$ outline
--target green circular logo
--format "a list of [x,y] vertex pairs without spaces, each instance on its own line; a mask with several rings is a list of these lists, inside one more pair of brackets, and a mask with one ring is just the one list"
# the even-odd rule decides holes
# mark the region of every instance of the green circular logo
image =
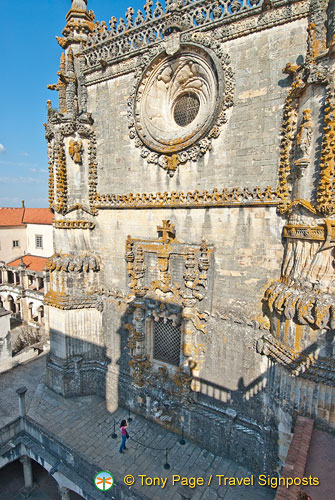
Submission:
[[108,471],[101,471],[95,476],[94,483],[96,488],[102,491],[106,491],[112,488],[112,487],[114,483],[114,479],[110,472]]

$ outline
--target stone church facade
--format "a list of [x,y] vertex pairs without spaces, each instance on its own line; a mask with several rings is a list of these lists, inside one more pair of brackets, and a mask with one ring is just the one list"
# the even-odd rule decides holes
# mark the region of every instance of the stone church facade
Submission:
[[47,361],[47,386],[65,397],[94,394],[104,397],[110,412],[120,405],[181,434],[217,454],[227,454],[256,471],[276,471],[286,454],[297,415],[312,416],[318,427],[334,431],[334,330],[335,326],[334,281],[335,210],[334,171],[335,126],[334,63],[334,0],[168,0],[165,8],[148,0],[142,13],[129,8],[124,19],[97,23],[85,0],[73,0],[62,36],[57,39],[63,50],[57,83],[49,87],[58,91],[59,110],[49,105],[46,129],[50,175],[49,190],[50,206],[55,213],[54,234],[56,253],[48,260],[47,313],[50,326],[51,351]]

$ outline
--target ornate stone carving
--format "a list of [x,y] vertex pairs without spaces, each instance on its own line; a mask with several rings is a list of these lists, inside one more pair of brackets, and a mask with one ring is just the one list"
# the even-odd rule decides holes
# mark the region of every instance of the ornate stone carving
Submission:
[[[335,99],[333,75],[330,69],[332,62],[332,52],[330,40],[327,46],[327,0],[312,0],[310,6],[310,23],[308,29],[307,54],[303,65],[288,64],[283,71],[293,79],[285,104],[282,135],[278,193],[281,199],[279,211],[288,215],[289,222],[283,231],[285,249],[280,280],[269,286],[265,293],[264,301],[267,306],[271,325],[271,333],[296,352],[312,352],[325,331],[332,332],[335,326],[334,295],[335,291],[334,280],[335,215],[334,176],[334,138],[335,134],[334,123]],[[266,347],[266,354],[281,362],[281,349],[277,344],[275,348],[268,346],[277,342],[268,337]],[[309,190],[300,190],[304,175],[308,176]],[[291,370],[296,364],[288,356],[286,368]],[[300,114],[300,126],[296,125]],[[314,189],[310,188],[314,181]],[[298,368],[296,374],[301,373]]]
[[58,291],[50,290],[44,297],[44,303],[49,306],[59,309],[63,310],[84,309],[94,308],[100,311],[104,310],[103,309],[103,303],[100,297],[97,295],[92,294],[88,296],[84,295],[79,297],[75,297],[70,295],[65,295]]
[[326,241],[331,241],[335,244],[335,221],[328,221],[324,226],[320,226],[312,227],[307,225],[297,224],[298,225],[292,224],[286,225],[283,229],[283,238],[289,238],[302,240],[307,239],[307,240]]
[[86,7],[87,1],[85,0],[72,0],[72,6],[66,16],[67,23],[62,33],[64,37],[57,37],[57,41],[62,48],[65,49],[71,44],[78,44],[86,40],[88,34],[92,33],[94,29],[94,19],[95,17],[92,10],[88,12]]
[[76,140],[70,139],[69,144],[69,153],[71,157],[76,164],[81,164],[82,162],[83,145],[81,140]]
[[[168,293],[173,293],[174,297],[178,296],[178,303],[186,305],[193,300],[196,302],[204,298],[204,293],[207,289],[207,285],[210,257],[213,251],[204,240],[200,246],[189,246],[178,242],[175,235],[175,228],[169,221],[163,220],[162,225],[157,227],[158,235],[158,239],[145,241],[133,239],[129,235],[126,242],[126,253],[125,257],[127,264],[127,271],[130,278],[129,286],[135,294],[143,296],[156,289]],[[182,256],[184,260],[185,271],[183,276],[185,291],[181,290],[172,282],[170,268],[170,260],[173,253]],[[156,256],[159,273],[159,279],[152,282],[150,287],[144,285],[144,279],[147,271],[144,260],[144,254],[149,251]]]
[[205,207],[261,205],[277,205],[279,202],[277,191],[270,186],[263,189],[256,187],[252,190],[248,188],[240,188],[236,187],[231,189],[221,188],[215,188],[211,191],[200,191],[178,192],[176,191],[160,193],[139,193],[135,194],[131,193],[123,195],[104,195],[96,194],[95,208],[131,208],[136,207],[140,208],[149,207]]
[[[157,240],[137,240],[128,236],[126,243],[126,253],[127,271],[130,279],[129,286],[131,290],[128,300],[134,312],[132,324],[128,323],[125,327],[129,332],[129,345],[134,362],[131,366],[136,366],[135,378],[143,385],[144,381],[143,369],[140,373],[138,366],[145,366],[145,370],[150,374],[152,369],[144,360],[148,361],[149,357],[145,351],[144,319],[150,317],[154,321],[171,321],[173,326],[183,325],[185,348],[182,353],[187,360],[193,362],[192,369],[195,373],[199,368],[200,358],[202,351],[196,348],[191,336],[206,333],[206,323],[209,316],[207,312],[198,310],[197,304],[206,300],[206,294],[208,290],[208,274],[213,249],[204,240],[201,245],[188,245],[180,243],[176,237],[175,227],[167,220],[163,220],[162,224],[157,227],[158,235]],[[184,377],[188,378],[187,372],[180,369],[176,375],[179,381]],[[174,263],[176,258],[183,263],[184,273],[179,265],[177,273]],[[146,255],[150,255],[151,262],[150,267],[146,265]]]
[[334,360],[330,360],[318,358],[318,355],[311,354],[298,353],[284,345],[270,334],[262,336],[256,343],[256,349],[259,354],[265,355],[277,363],[285,367],[293,377],[300,377],[312,380],[318,384],[322,383],[330,386],[334,386],[335,380],[335,365]]
[[[335,212],[335,205],[332,199],[332,186],[334,177],[333,166],[334,147],[332,137],[334,133],[333,115],[334,111],[334,95],[332,77],[326,67],[312,58],[302,66],[293,66],[289,63],[282,71],[292,76],[293,82],[285,102],[282,129],[282,136],[280,152],[279,184],[278,191],[281,202],[278,209],[282,213],[289,213],[293,205],[298,201],[304,201],[306,208],[310,203],[312,212],[318,212],[326,215],[330,215]],[[312,135],[316,130],[311,119],[311,109],[307,108],[303,112],[303,119],[298,131],[297,122],[299,107],[299,98],[311,85],[320,85],[325,89],[326,95],[325,124],[322,136],[322,149],[320,163],[313,168],[319,167],[320,171],[316,200],[302,200],[300,185],[304,172],[311,162],[311,149]],[[292,156],[295,148],[295,155],[294,168],[291,168]]]
[[88,172],[90,213],[94,215],[96,212],[95,204],[96,200],[97,174],[96,149],[96,139],[90,115],[79,115],[78,109],[75,115],[69,117],[54,110],[49,114],[48,124],[45,124],[46,136],[48,143],[49,171],[49,207],[53,210],[64,215],[74,208],[68,207],[67,186],[67,171],[66,158],[64,146],[66,137],[73,135],[77,133],[81,138],[76,140],[71,138],[69,144],[69,152],[75,162],[82,163],[82,138],[88,139]]
[[56,220],[53,222],[53,226],[57,229],[94,229],[95,225],[95,223],[90,221],[80,220],[71,220],[67,219],[65,220]]
[[[267,0],[254,0],[250,2],[244,2],[242,7],[238,1],[234,2],[230,0],[199,0],[182,4],[175,3],[167,4],[166,13],[159,1],[156,4],[156,8],[152,14],[152,4],[151,0],[145,4],[146,19],[143,19],[143,14],[139,11],[135,21],[129,17],[128,30],[124,30],[126,26],[123,19],[112,18],[109,32],[103,23],[97,23],[88,37],[84,53],[86,70],[97,68],[103,52],[107,55],[108,61],[138,52],[144,46],[151,46],[162,42],[161,33],[167,38],[171,37],[171,31],[177,27],[186,33],[210,31],[217,26],[224,39],[231,39],[249,33],[262,30],[287,21],[292,21],[308,14],[309,0],[272,0],[271,4],[272,8],[267,10]],[[263,4],[266,9],[263,13]]]
[[132,369],[132,374],[134,383],[140,387],[144,385],[145,380],[146,370],[150,368],[151,365],[146,356],[144,358],[140,357],[139,359],[136,355],[129,361],[129,365]]
[[334,89],[332,88],[328,95],[325,110],[325,124],[322,145],[322,152],[320,164],[320,179],[317,191],[317,209],[323,214],[327,216],[335,213],[335,194],[334,190],[335,172],[335,143],[334,139],[335,135],[335,102]]
[[306,287],[304,288],[297,283],[287,283],[283,280],[275,283],[268,288],[265,294],[265,299],[271,313],[275,310],[279,315],[283,314],[286,319],[293,319],[301,324],[305,325],[309,324],[319,329],[329,327],[334,329],[335,323],[335,310],[333,304],[333,295],[324,293],[321,295],[319,290]]
[[[139,66],[144,74],[138,71],[138,79],[135,84],[128,102],[130,109],[128,114],[130,138],[135,139],[135,145],[141,148],[141,156],[147,159],[148,163],[155,163],[168,171],[169,175],[173,175],[178,165],[190,160],[195,161],[211,147],[211,139],[219,135],[221,125],[227,121],[226,110],[232,105],[234,84],[229,55],[218,51],[220,61],[213,53],[196,45],[188,44],[181,47],[181,52],[173,56],[166,56],[164,52],[151,61],[147,68],[147,57],[142,58]],[[217,46],[212,39],[211,49]]]
[[76,272],[80,273],[92,271],[96,272],[100,270],[100,266],[98,261],[96,257],[92,255],[76,255],[62,254],[58,253],[49,258],[46,264],[46,269],[51,272],[55,271]]

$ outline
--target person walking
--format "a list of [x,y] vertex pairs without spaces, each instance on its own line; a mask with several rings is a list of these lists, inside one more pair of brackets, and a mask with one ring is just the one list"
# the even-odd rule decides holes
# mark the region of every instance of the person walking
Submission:
[[126,420],[122,420],[120,426],[121,430],[121,434],[122,440],[119,452],[123,454],[126,453],[123,451],[128,449],[125,445],[128,434],[126,429],[128,428],[128,421]]

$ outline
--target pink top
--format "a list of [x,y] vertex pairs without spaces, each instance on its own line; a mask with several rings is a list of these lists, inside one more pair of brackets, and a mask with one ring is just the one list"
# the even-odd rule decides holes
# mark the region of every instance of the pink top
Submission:
[[126,435],[126,429],[123,425],[121,428],[121,433],[123,436]]

